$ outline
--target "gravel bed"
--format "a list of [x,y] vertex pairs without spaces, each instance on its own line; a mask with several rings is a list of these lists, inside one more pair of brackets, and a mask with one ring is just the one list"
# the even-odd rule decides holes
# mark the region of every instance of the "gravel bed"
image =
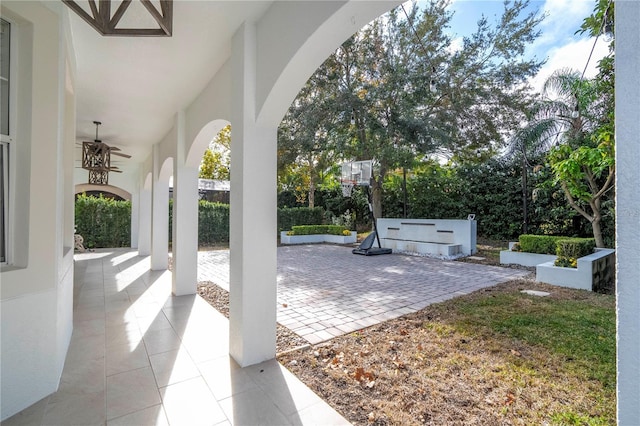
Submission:
[[[198,282],[197,293],[212,306],[226,317],[229,318],[229,293],[211,281]],[[276,351],[278,354],[293,350],[308,345],[307,341],[282,325],[277,324]]]

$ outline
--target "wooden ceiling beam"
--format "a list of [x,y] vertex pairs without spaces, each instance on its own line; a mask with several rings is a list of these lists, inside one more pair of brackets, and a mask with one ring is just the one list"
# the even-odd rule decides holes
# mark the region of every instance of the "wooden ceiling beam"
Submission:
[[89,15],[75,0],[61,0],[67,6],[99,33],[104,36],[125,36],[135,37],[139,36],[166,37],[172,37],[173,9],[173,0],[160,0],[161,11],[158,11],[150,0],[139,0],[158,25],[158,28],[115,28],[127,11],[130,5],[132,0],[123,0],[112,17],[111,14],[111,4],[113,0],[98,0],[98,5],[95,0],[87,0],[93,16]]

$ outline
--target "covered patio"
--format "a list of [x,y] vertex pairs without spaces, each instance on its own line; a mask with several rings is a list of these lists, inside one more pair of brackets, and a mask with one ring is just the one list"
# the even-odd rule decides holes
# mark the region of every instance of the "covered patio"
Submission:
[[102,249],[92,253],[76,255],[74,297],[74,329],[58,390],[25,410],[4,421],[3,425],[203,425],[256,424],[293,425],[302,424],[337,425],[349,423],[276,361],[271,360],[242,369],[229,355],[229,321],[197,295],[174,296],[171,292],[171,274],[166,271],[150,271],[148,256],[139,256],[135,250],[117,249]]
[[[283,115],[308,77],[337,46],[374,18],[398,5],[401,1],[174,1],[171,37],[104,37],[60,1],[6,1],[0,3],[4,34],[10,34],[8,61],[7,129],[2,132],[3,164],[3,257],[0,289],[1,333],[0,422],[31,406],[53,422],[58,411],[73,412],[72,407],[104,406],[97,418],[109,421],[134,413],[174,419],[174,392],[162,394],[176,386],[168,365],[187,365],[178,374],[193,375],[193,396],[215,401],[212,421],[250,423],[252,406],[215,394],[201,364],[223,359],[215,378],[229,388],[238,366],[254,388],[239,393],[273,408],[290,423],[307,422],[304,410],[321,404],[298,404],[295,385],[274,363],[277,313],[276,188],[277,129]],[[640,155],[640,88],[637,84],[640,2],[616,2],[616,96],[618,356],[618,412],[621,425],[640,419],[640,373],[639,316],[640,199],[637,189]],[[217,132],[228,123],[232,124],[230,256],[230,318],[222,339],[212,335],[192,337],[207,331],[192,326],[191,316],[221,325],[216,314],[194,298],[197,280],[197,175],[202,154]],[[135,260],[115,254],[74,262],[74,188],[86,180],[77,143],[94,139],[94,120],[102,121],[102,139],[130,155],[108,182],[132,195],[131,245],[143,258]],[[108,389],[127,388],[124,371],[140,371],[138,383],[148,383],[148,396],[118,401]],[[103,9],[110,1],[88,2],[84,10],[106,26],[120,8]],[[85,370],[64,366],[86,361],[86,373],[99,378],[95,389],[65,388]],[[172,239],[173,271],[168,274],[168,184],[172,175],[174,184]],[[170,1],[133,2],[128,24],[138,24],[149,5],[164,12]],[[148,347],[179,342],[174,359],[149,354]],[[106,348],[113,343],[136,355],[117,361]],[[265,379],[292,391],[272,392],[264,398]],[[98,373],[90,358],[105,356],[105,370]],[[91,333],[103,326],[106,332],[100,338]]]

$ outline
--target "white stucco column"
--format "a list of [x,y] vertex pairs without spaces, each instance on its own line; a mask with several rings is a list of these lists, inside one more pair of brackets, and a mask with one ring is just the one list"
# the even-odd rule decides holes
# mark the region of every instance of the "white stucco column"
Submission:
[[139,215],[138,220],[139,225],[138,232],[138,254],[141,256],[145,256],[150,255],[151,251],[151,203],[152,197],[151,190],[144,187],[140,188],[139,207],[138,211]]
[[185,126],[185,119],[184,112],[180,111],[177,116],[177,145],[174,160],[173,198],[172,237],[173,268],[172,275],[172,290],[175,295],[195,294],[197,286],[197,260],[198,238],[198,168],[186,167]]
[[615,6],[616,62],[615,66],[616,80],[616,242],[617,342],[617,421],[619,425],[639,424],[640,418],[640,239],[640,194],[637,184],[640,180],[640,101],[640,85],[638,85],[638,72],[640,68],[640,31],[637,26],[640,21],[640,1],[617,1]]
[[234,36],[232,44],[232,121],[230,236],[230,353],[242,367],[274,358],[276,337],[276,263],[277,259],[276,244],[277,221],[276,216],[276,128],[262,128],[255,121],[256,45],[255,25],[244,23]]
[[140,192],[133,192],[131,195],[131,219],[130,242],[131,248],[138,248],[139,234],[139,222],[140,196]]
[[151,239],[151,270],[165,270],[168,266],[168,237],[169,199],[168,182],[161,178],[160,173],[161,165],[159,155],[159,149],[158,145],[154,145],[153,150],[153,173],[152,186]]

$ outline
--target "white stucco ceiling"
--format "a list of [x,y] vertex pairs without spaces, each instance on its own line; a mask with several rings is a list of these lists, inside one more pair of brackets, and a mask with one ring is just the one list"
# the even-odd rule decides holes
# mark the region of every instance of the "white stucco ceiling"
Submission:
[[[272,3],[267,1],[179,1],[174,2],[173,37],[103,37],[69,9],[73,40],[77,64],[76,87],[77,113],[77,140],[93,140],[95,136],[94,120],[102,121],[99,137],[107,144],[117,146],[134,157],[130,160],[119,161],[119,167],[127,169],[127,163],[143,162],[150,152],[151,146],[161,140],[171,128],[177,111],[189,105],[229,56],[232,36],[244,20],[258,20]],[[133,15],[122,21],[144,23],[146,12],[141,8],[137,10],[132,8]]]

